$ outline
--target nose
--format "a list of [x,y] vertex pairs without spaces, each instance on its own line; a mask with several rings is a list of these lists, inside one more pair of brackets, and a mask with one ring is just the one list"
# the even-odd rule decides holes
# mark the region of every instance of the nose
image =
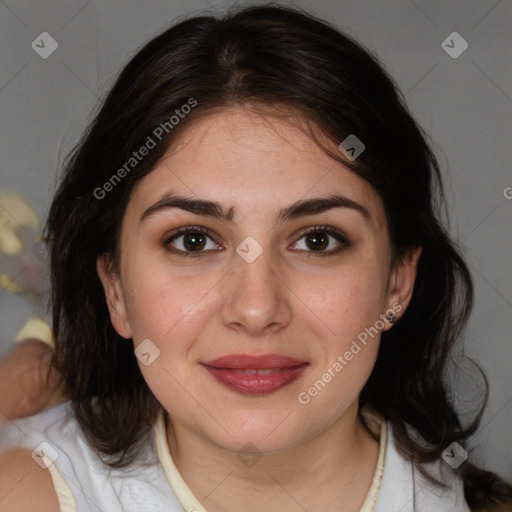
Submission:
[[254,336],[259,336],[277,333],[288,325],[292,317],[292,311],[290,303],[290,290],[286,283],[286,277],[271,260],[270,254],[265,251],[254,261],[249,264],[236,254],[232,270],[226,278],[225,300],[223,301],[222,320],[229,328]]

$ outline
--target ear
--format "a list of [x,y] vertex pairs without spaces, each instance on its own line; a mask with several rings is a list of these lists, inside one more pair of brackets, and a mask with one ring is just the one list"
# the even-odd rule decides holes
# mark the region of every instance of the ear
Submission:
[[[390,275],[389,285],[387,299],[388,311],[393,311],[398,318],[403,315],[411,300],[417,273],[417,264],[422,251],[422,247],[412,247],[406,249],[402,257],[398,259]],[[387,330],[393,326],[388,322],[384,330]]]
[[102,255],[97,259],[96,266],[98,274],[103,286],[112,324],[119,335],[127,339],[132,337],[131,329],[128,318],[120,277],[118,273],[113,270],[111,259],[108,255]]

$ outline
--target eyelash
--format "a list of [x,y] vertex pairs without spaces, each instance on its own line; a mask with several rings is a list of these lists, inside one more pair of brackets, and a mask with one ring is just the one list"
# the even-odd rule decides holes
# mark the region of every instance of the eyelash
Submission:
[[[338,254],[352,246],[352,242],[341,232],[330,226],[314,226],[303,230],[297,235],[298,237],[294,244],[307,235],[320,233],[329,235],[335,239],[339,244],[339,246],[328,251],[306,251],[310,254],[321,257],[334,255]],[[196,233],[208,236],[212,241],[218,245],[214,238],[213,234],[209,229],[198,226],[188,226],[177,229],[164,239],[163,244],[165,249],[174,254],[185,257],[199,257],[210,251],[183,251],[179,249],[172,248],[171,242],[183,235],[190,233]]]

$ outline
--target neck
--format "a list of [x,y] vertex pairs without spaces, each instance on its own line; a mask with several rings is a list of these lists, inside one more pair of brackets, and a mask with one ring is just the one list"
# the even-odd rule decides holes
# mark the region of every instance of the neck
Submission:
[[279,453],[265,454],[258,458],[241,457],[236,453],[230,452],[215,444],[205,437],[196,435],[177,422],[167,425],[167,437],[172,457],[180,473],[191,490],[209,512],[227,512],[239,510],[242,503],[245,511],[252,512],[279,510],[300,511],[307,510],[311,512],[342,509],[347,512],[358,512],[370,488],[377,462],[379,446],[363,424],[358,414],[356,402],[335,422],[319,435]]

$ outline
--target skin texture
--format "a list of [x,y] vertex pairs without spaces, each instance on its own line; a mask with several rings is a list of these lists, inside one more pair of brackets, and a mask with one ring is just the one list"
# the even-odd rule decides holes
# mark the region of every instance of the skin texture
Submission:
[[[184,479],[209,511],[238,510],[241,502],[247,512],[265,510],[337,510],[342,502],[345,512],[358,511],[370,486],[379,448],[358,417],[358,397],[374,366],[380,336],[375,336],[306,406],[298,401],[298,395],[313,385],[349,348],[359,333],[374,325],[393,304],[400,304],[402,315],[411,296],[420,249],[408,251],[400,265],[392,266],[390,242],[382,202],[372,187],[340,163],[334,161],[295,125],[238,106],[199,120],[187,128],[178,142],[133,191],[124,217],[121,236],[119,273],[111,271],[108,258],[99,258],[97,268],[105,290],[114,328],[137,347],[146,338],[159,348],[161,354],[148,366],[138,363],[149,387],[170,415],[168,438],[171,453]],[[232,353],[287,355],[309,364],[297,381],[267,396],[246,396],[222,386],[200,364]],[[278,222],[279,211],[300,200],[329,196],[339,194],[365,207],[371,215],[369,219],[353,208],[334,208],[322,213]],[[170,193],[219,202],[232,216],[231,222],[174,208],[161,209],[140,220],[146,210]],[[323,256],[309,247],[301,229],[327,225],[343,232],[352,244],[339,253]],[[209,228],[212,236],[199,256],[183,256],[183,236],[168,242],[178,227],[197,226]],[[236,253],[236,248],[248,237],[254,238],[263,250],[260,256],[249,264]],[[250,468],[237,456],[248,443],[263,457]],[[329,237],[328,252],[339,246],[336,239]],[[387,321],[382,329],[393,327]]]
[[0,454],[0,512],[56,512],[60,510],[59,503],[53,485],[51,476],[48,469],[41,468],[32,458],[30,450],[16,449]]

